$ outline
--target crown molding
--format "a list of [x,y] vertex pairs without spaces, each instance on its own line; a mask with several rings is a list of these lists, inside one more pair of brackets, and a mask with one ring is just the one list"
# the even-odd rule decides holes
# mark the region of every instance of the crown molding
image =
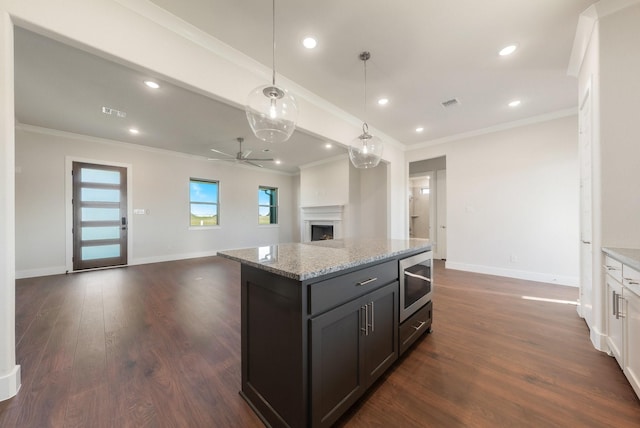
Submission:
[[599,20],[605,17],[632,6],[640,4],[640,0],[601,0],[588,8],[580,15],[567,71],[567,75],[574,77],[578,77],[589,43],[596,25]]
[[566,117],[573,116],[578,114],[578,108],[572,108],[536,116],[516,121],[509,122],[468,132],[449,136],[412,145],[408,147],[407,151],[411,151],[423,148],[437,145],[445,143],[498,132],[524,126],[553,120]]

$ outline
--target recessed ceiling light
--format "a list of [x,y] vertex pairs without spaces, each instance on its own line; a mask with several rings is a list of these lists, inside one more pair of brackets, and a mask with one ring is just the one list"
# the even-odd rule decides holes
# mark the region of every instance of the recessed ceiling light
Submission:
[[281,164],[281,161],[277,159],[275,161],[276,164]]
[[510,107],[516,107],[520,105],[521,103],[521,101],[519,100],[515,100],[508,103],[509,108]]
[[419,133],[420,133],[424,131],[424,127],[418,127],[414,130]]
[[317,46],[317,42],[315,38],[311,37],[305,37],[302,43],[304,47],[308,49],[312,49],[316,47]]
[[378,100],[378,104],[380,105],[384,105],[388,104],[389,100],[386,98],[381,98]]
[[129,128],[129,131],[130,133],[135,135],[139,134],[139,130],[135,128]]
[[510,55],[516,51],[517,47],[516,43],[505,47],[499,51],[499,55],[501,56],[505,56]]
[[147,87],[154,89],[158,89],[160,86],[157,82],[149,80],[145,80],[144,83]]

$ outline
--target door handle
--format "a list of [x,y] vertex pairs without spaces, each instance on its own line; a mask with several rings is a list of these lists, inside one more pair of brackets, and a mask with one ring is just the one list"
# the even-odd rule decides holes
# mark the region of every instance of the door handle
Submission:
[[[362,333],[366,336],[368,336],[368,305],[365,305],[360,307],[360,322],[362,327],[360,329]],[[363,314],[364,316],[364,323],[363,320]]]
[[125,217],[123,217],[121,218],[122,230],[126,230],[127,222],[127,218]]

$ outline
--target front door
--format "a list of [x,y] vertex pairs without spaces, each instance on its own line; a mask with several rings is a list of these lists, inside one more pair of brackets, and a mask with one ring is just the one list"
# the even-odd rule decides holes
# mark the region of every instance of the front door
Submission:
[[73,162],[73,270],[77,270],[122,265],[127,265],[127,168],[79,162]]

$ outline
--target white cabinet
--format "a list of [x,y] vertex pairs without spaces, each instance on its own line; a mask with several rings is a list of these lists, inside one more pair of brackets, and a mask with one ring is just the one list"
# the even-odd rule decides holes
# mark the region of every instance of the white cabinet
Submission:
[[610,352],[616,359],[637,395],[640,397],[640,272],[608,256],[605,256],[605,280],[607,293],[606,298],[607,342]]
[[626,303],[625,332],[625,341],[626,346],[624,372],[636,393],[640,398],[640,296],[632,292],[628,292],[625,298]]
[[622,284],[609,274],[607,274],[605,280],[607,293],[606,297],[607,305],[607,343],[611,353],[616,359],[621,367],[624,367],[623,340],[623,321],[621,304],[623,293]]
[[605,276],[606,292],[607,334],[607,342],[610,352],[616,359],[621,367],[624,367],[623,338],[623,325],[622,308],[621,306],[623,293],[622,278],[622,263],[606,255],[604,268],[606,273]]
[[623,341],[625,345],[623,370],[636,393],[640,398],[640,272],[623,264],[622,276],[623,284],[623,302],[625,306],[623,309],[624,322],[623,323]]

